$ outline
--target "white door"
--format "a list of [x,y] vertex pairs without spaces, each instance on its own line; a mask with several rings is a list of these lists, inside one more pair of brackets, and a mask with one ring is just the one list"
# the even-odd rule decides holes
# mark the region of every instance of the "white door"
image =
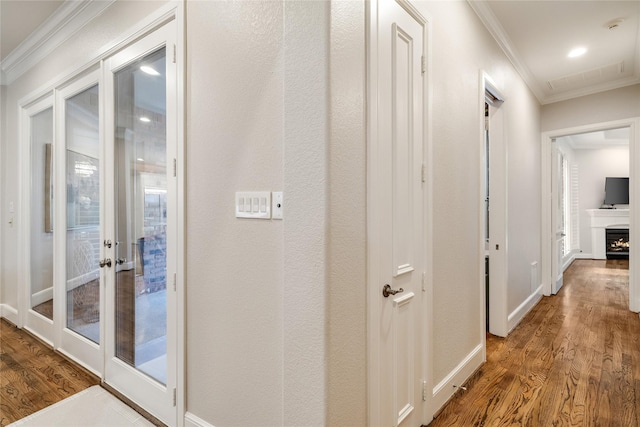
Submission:
[[106,114],[105,126],[106,160],[108,164],[106,226],[106,239],[112,241],[105,258],[110,262],[107,279],[105,382],[141,406],[169,426],[177,424],[175,402],[176,372],[176,307],[175,278],[177,262],[177,185],[175,170],[177,140],[176,65],[173,61],[175,23],[171,22],[110,58],[105,67],[105,95],[115,107]]
[[371,291],[377,294],[374,302],[378,315],[376,328],[379,332],[377,354],[378,372],[372,374],[378,378],[377,402],[370,402],[375,407],[371,424],[389,426],[420,426],[424,418],[423,386],[425,379],[425,329],[423,281],[425,269],[425,186],[423,179],[425,132],[425,80],[422,72],[425,42],[426,22],[408,3],[386,0],[378,2],[378,31],[377,88],[378,92],[377,149],[373,183],[375,219],[380,222],[376,234],[379,258]]

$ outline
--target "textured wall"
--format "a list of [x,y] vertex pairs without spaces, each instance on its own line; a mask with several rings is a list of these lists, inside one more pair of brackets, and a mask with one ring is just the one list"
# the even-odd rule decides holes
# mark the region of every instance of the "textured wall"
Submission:
[[283,4],[279,2],[212,2],[187,2],[187,195],[187,261],[187,410],[215,426],[281,425],[283,421],[283,306],[283,228],[291,216],[285,191],[285,221],[277,221],[236,219],[234,213],[234,192],[239,191],[283,191],[283,131],[284,109],[283,93],[284,39]]
[[327,389],[328,394],[326,426],[363,426],[367,424],[367,397],[366,282],[366,176],[365,33],[365,2],[338,1],[331,4],[330,73],[331,98],[330,103],[329,181],[328,200],[329,212],[328,251],[328,268],[327,320],[328,336],[327,348],[328,366]]

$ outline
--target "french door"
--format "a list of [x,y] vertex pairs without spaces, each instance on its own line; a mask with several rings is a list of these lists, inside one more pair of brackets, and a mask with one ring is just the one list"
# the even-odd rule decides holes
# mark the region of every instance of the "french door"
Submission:
[[101,374],[103,362],[102,334],[105,273],[99,267],[102,253],[104,177],[100,90],[99,70],[95,70],[59,90],[56,97],[57,134],[55,152],[55,164],[58,168],[55,183],[54,237],[56,235],[54,258],[56,284],[54,294],[54,323],[59,324],[57,341],[59,349],[84,365],[97,374]]
[[175,288],[177,221],[175,162],[177,142],[176,119],[176,66],[172,57],[175,22],[171,22],[105,61],[103,78],[108,104],[114,106],[105,113],[105,204],[105,254],[103,259],[106,275],[106,343],[104,381],[140,405],[157,418],[170,425],[176,424],[175,400],[176,366]]
[[26,140],[22,152],[24,168],[22,177],[29,194],[21,202],[27,215],[24,232],[28,239],[20,248],[24,258],[23,279],[28,285],[23,292],[24,325],[59,350],[100,376],[104,382],[169,426],[177,424],[176,400],[177,362],[176,312],[177,228],[178,217],[176,165],[177,151],[177,81],[174,54],[176,23],[170,22],[91,67],[76,78],[55,89],[51,95],[24,108],[21,127]]

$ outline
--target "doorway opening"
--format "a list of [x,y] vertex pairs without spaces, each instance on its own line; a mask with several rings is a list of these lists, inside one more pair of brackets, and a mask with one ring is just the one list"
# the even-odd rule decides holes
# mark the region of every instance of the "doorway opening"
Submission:
[[480,272],[482,293],[484,297],[484,305],[482,311],[485,317],[482,327],[483,337],[487,332],[499,336],[506,336],[508,332],[508,320],[506,295],[507,265],[507,256],[506,247],[507,233],[506,226],[507,222],[506,191],[507,176],[506,157],[506,142],[504,138],[504,129],[505,119],[502,107],[504,99],[496,85],[488,75],[481,73],[481,112],[482,146],[480,183],[481,205],[480,243],[481,247]]
[[[558,283],[562,283],[562,272],[576,259],[594,259],[606,265],[608,246],[606,239],[607,229],[628,229],[629,239],[613,245],[632,247],[637,239],[634,225],[640,224],[638,215],[633,208],[635,201],[640,200],[636,194],[639,190],[635,171],[640,162],[640,153],[635,146],[638,140],[638,119],[629,119],[542,133],[542,140],[542,186],[543,190],[542,211],[544,236],[543,255],[544,295],[551,295],[559,290]],[[636,312],[640,311],[639,285],[634,274],[639,258],[637,254],[630,250],[628,263],[629,275],[629,310]],[[628,190],[623,191],[628,200],[617,200],[612,207],[610,200],[613,191],[608,188],[608,178],[622,178],[628,181]],[[614,268],[620,268],[618,260]]]

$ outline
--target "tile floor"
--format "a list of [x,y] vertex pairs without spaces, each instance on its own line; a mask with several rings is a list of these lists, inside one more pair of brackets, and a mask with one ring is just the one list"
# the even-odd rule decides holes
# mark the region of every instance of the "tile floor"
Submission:
[[72,396],[7,426],[8,427],[47,427],[51,426],[82,427],[94,426],[103,427],[153,427],[153,424],[100,386],[94,386]]

